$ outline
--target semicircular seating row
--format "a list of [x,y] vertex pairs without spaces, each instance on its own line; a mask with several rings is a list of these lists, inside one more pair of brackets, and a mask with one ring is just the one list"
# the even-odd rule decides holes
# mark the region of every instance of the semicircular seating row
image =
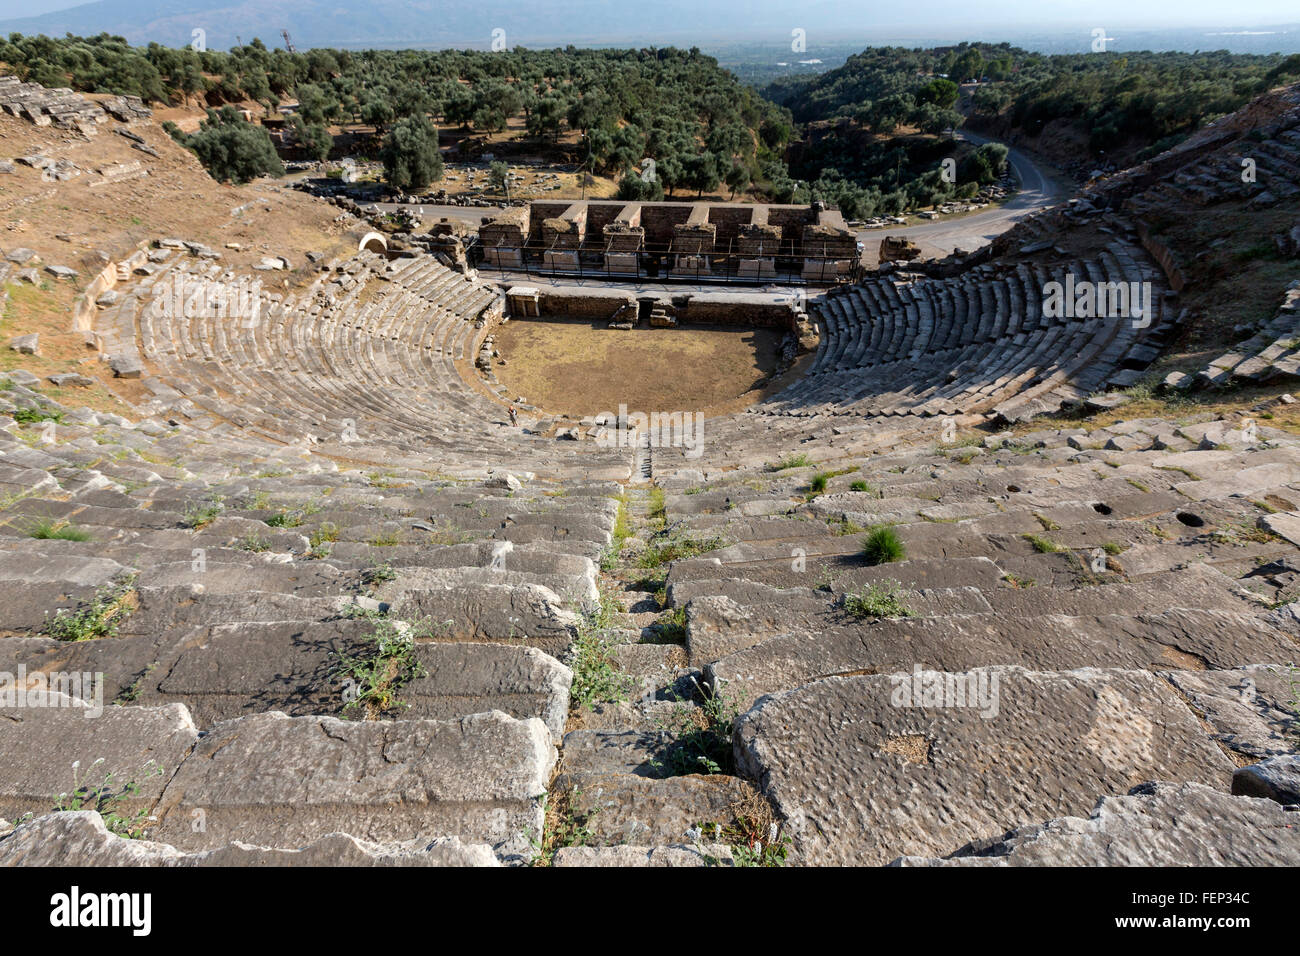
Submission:
[[[1161,178],[1132,198],[1128,207],[1138,215],[1186,205],[1189,201],[1199,206],[1211,206],[1225,201],[1247,199],[1262,207],[1282,201],[1293,201],[1300,192],[1300,126],[1293,125],[1248,141],[1236,142],[1180,167],[1175,173]],[[1143,168],[1138,167],[1129,174],[1137,176]],[[1242,176],[1247,168],[1252,175]]]
[[157,380],[146,382],[158,398],[152,411],[180,412],[194,423],[220,429],[235,427],[277,441],[360,447],[386,446],[401,454],[447,456],[449,465],[465,468],[503,466],[562,471],[567,467],[606,478],[629,471],[628,453],[584,444],[580,455],[558,453],[557,443],[508,427],[503,408],[467,385],[454,363],[473,359],[491,324],[480,320],[499,303],[500,291],[424,256],[387,263],[365,252],[296,296],[260,292],[258,309],[212,310],[163,307],[167,291],[183,281],[186,294],[216,302],[224,294],[237,303],[244,285],[218,265],[183,259],[139,284],[101,321],[119,330],[133,321],[142,355],[158,369]]
[[[757,414],[804,416],[864,416],[999,414],[1010,419],[1053,410],[1109,386],[1132,384],[1155,355],[1144,343],[1163,330],[1165,319],[1160,307],[1164,285],[1156,267],[1139,260],[1135,250],[1119,247],[1084,261],[1066,261],[1052,267],[1025,263],[1000,269],[988,264],[954,279],[919,279],[905,283],[881,276],[830,293],[812,303],[823,332],[818,352],[806,377],[753,410]],[[1087,318],[1050,317],[1044,314],[1045,284],[1061,281],[1071,272],[1077,283],[1150,282],[1153,316],[1147,328],[1127,316]]]
[[[789,387],[738,415],[708,420],[694,450],[658,445],[651,451],[655,475],[754,467],[794,451],[824,462],[915,442],[925,417],[976,415],[1016,422],[1054,411],[1106,388],[1136,384],[1178,328],[1164,304],[1166,285],[1158,268],[1139,247],[1117,240],[1091,260],[986,264],[955,278],[899,281],[885,276],[833,290],[809,304],[823,335],[809,372]],[[1150,282],[1152,313],[1150,325],[1143,329],[1130,318],[1056,318],[1043,315],[1046,283],[1063,281],[1070,272],[1078,282]]]

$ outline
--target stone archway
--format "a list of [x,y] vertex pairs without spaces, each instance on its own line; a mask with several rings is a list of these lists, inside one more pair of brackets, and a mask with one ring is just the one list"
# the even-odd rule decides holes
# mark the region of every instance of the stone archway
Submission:
[[387,241],[383,235],[373,231],[366,234],[361,240],[358,247],[358,251],[368,251],[386,256],[388,251]]

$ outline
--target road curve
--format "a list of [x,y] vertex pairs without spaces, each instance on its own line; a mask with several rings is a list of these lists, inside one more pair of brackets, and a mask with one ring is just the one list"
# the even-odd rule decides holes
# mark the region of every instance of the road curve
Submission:
[[[866,230],[859,233],[859,239],[865,243],[869,262],[874,262],[879,241],[886,235],[907,237],[920,246],[925,256],[946,256],[956,248],[973,251],[1007,230],[1017,221],[1054,204],[1063,198],[1062,190],[1024,154],[1009,147],[1008,161],[1021,186],[1016,195],[1002,205],[957,218],[940,219],[905,227],[897,226]],[[960,131],[957,136],[977,145],[997,141],[968,131]]]

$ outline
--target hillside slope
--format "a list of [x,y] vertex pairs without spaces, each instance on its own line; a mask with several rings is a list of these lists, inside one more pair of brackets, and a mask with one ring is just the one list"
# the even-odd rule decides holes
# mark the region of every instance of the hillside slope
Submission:
[[1300,224],[1300,88],[1300,84],[1275,89],[1255,98],[1244,108],[1208,125],[1171,150],[1082,189],[1071,210],[1043,215],[1002,240],[1007,243],[1057,232],[1065,220],[1117,216],[1136,224],[1167,269],[1186,315],[1180,340],[1158,367],[1165,372],[1176,369],[1196,370],[1209,359],[1270,321],[1300,272],[1295,231]]
[[[0,210],[6,222],[0,245],[9,259],[0,261],[9,295],[0,323],[0,344],[33,332],[40,336],[40,355],[31,356],[0,348],[0,373],[19,366],[39,375],[76,371],[101,383],[90,392],[78,391],[79,400],[115,407],[107,382],[119,393],[132,394],[135,387],[113,376],[86,348],[72,316],[88,307],[84,291],[99,272],[159,238],[177,238],[210,247],[228,269],[247,270],[266,257],[284,257],[292,268],[262,279],[266,287],[283,289],[297,285],[312,269],[307,252],[327,257],[357,248],[357,222],[330,205],[268,180],[238,187],[215,183],[192,154],[180,147],[150,119],[124,123],[114,119],[90,127],[92,135],[0,114],[0,163],[13,172],[0,174]],[[61,280],[48,270],[60,266],[74,270],[77,276]]]

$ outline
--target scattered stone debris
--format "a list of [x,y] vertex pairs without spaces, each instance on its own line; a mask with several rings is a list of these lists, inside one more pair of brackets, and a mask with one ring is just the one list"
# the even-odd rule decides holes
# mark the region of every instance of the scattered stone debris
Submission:
[[9,344],[10,349],[18,352],[22,354],[39,355],[39,335],[34,333],[14,338]]
[[90,387],[95,384],[94,380],[78,373],[61,373],[48,376],[48,380],[53,384],[59,387]]
[[143,366],[138,356],[134,354],[118,354],[109,357],[108,363],[116,378],[135,379],[140,378],[143,372]]
[[22,82],[18,77],[0,74],[0,108],[11,115],[26,119],[40,126],[53,126],[64,129],[76,129],[91,136],[98,125],[106,122],[108,117],[100,106],[67,88],[48,89],[38,84]]
[[145,106],[141,98],[133,95],[107,97],[100,102],[101,107],[111,116],[121,122],[127,123],[139,120],[145,120],[152,117],[152,110]]

